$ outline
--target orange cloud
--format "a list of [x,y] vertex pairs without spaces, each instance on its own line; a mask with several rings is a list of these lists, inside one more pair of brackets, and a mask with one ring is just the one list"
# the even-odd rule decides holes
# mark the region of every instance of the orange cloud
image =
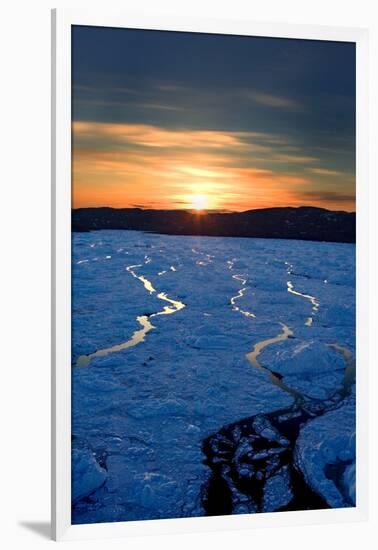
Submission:
[[[73,207],[98,206],[127,207],[136,204],[157,208],[191,208],[192,196],[205,196],[209,209],[242,210],[271,206],[284,206],[304,204],[326,205],[324,197],[307,195],[315,186],[308,171],[284,171],[275,168],[277,162],[303,166],[317,159],[303,155],[291,155],[284,153],[287,143],[283,138],[250,132],[232,132],[209,130],[168,129],[149,125],[84,122],[73,122]],[[336,204],[333,195],[329,204]]]
[[[82,122],[73,122],[73,132],[75,138],[84,138],[109,140],[111,144],[115,140],[119,145],[132,144],[146,147],[169,148],[205,148],[246,147],[250,145],[245,140],[256,135],[248,132],[229,132],[198,130],[175,130],[162,128],[149,125],[139,124],[123,124],[88,122]],[[264,146],[257,144],[253,145],[259,150],[267,150]]]

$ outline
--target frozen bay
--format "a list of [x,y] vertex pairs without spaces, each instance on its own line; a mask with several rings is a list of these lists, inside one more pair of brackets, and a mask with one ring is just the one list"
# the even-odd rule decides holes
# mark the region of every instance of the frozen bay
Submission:
[[[72,422],[73,448],[73,523],[199,516],[219,512],[210,505],[209,487],[230,502],[223,513],[241,513],[290,509],[289,502],[295,502],[295,483],[305,484],[309,491],[308,506],[354,506],[355,466],[355,398],[353,372],[355,349],[355,245],[349,244],[240,238],[170,236],[122,230],[73,233],[73,342],[72,369],[73,397]],[[269,342],[259,347],[254,361],[250,354],[260,342]],[[250,495],[252,491],[262,492],[258,499]],[[220,479],[226,492],[220,493]]]

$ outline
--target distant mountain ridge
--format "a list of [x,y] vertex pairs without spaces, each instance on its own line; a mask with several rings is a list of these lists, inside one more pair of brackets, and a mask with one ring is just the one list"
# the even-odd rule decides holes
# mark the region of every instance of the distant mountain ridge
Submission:
[[302,207],[281,207],[250,210],[243,212],[220,213],[216,212],[198,213],[182,210],[146,210],[138,208],[122,208],[118,209],[107,207],[72,209],[72,231],[81,232],[109,229],[119,230],[124,229],[175,235],[188,235],[275,238],[354,243],[356,238],[356,214],[343,211],[332,211],[316,207],[304,206]]

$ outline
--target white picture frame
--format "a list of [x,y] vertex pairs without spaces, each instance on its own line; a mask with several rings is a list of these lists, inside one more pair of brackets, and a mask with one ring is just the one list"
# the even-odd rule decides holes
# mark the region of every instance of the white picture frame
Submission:
[[[368,308],[368,140],[368,80],[367,76],[368,32],[363,29],[306,25],[258,23],[252,21],[148,16],[125,11],[103,11],[92,7],[87,10],[53,10],[52,15],[52,408],[52,531],[54,540],[70,540],[117,537],[131,535],[205,531],[225,529],[244,529],[260,527],[359,521],[367,518],[368,494]],[[71,25],[80,25],[213,33],[320,40],[351,41],[356,43],[357,83],[356,111],[357,115],[356,135],[357,151],[356,185],[357,191],[357,358],[357,504],[355,508],[291,512],[281,512],[247,515],[106,523],[86,525],[71,525],[71,296]]]

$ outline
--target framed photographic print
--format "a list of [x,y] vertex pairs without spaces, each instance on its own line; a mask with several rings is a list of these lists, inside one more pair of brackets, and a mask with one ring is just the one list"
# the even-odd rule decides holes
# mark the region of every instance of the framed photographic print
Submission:
[[91,11],[53,12],[53,531],[57,540],[153,533],[356,520],[365,516],[367,503],[367,209],[367,153],[366,72],[367,34],[365,30],[216,20],[173,19]]

